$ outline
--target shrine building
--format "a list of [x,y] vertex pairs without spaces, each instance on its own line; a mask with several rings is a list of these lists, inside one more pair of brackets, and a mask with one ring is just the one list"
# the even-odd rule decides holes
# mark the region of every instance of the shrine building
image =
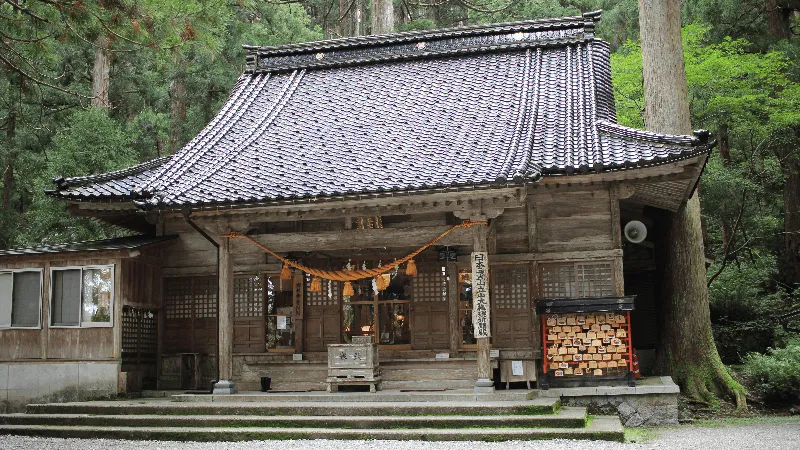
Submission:
[[[270,377],[272,390],[309,391],[330,389],[329,348],[361,342],[376,344],[381,390],[544,388],[569,381],[631,382],[634,348],[644,373],[658,350],[658,307],[661,289],[664,211],[676,211],[692,196],[713,144],[705,131],[691,136],[655,134],[617,124],[608,44],[594,36],[598,12],[582,16],[341,39],[271,47],[247,46],[246,68],[215,118],[177,153],[114,172],[55,180],[49,195],[62,201],[72,215],[93,218],[129,231],[130,237],[0,251],[0,371],[7,373],[4,398],[10,402],[61,401],[149,389],[206,391],[220,394],[261,390],[261,377]],[[39,387],[15,389],[33,376]],[[363,358],[341,351],[342,358]]]

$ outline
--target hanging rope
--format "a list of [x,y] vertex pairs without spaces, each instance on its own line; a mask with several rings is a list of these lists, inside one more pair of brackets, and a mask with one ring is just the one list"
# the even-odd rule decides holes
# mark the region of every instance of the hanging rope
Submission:
[[408,255],[391,263],[372,269],[346,270],[330,271],[315,269],[290,260],[276,253],[249,236],[234,232],[220,236],[221,238],[236,239],[246,239],[269,254],[281,261],[285,264],[301,271],[319,278],[334,281],[352,281],[374,277],[386,273],[403,264],[411,260],[421,252],[433,245],[454,230],[460,228],[468,228],[477,225],[487,225],[487,222],[474,222],[466,220],[460,224],[454,226],[444,232],[420,248]]

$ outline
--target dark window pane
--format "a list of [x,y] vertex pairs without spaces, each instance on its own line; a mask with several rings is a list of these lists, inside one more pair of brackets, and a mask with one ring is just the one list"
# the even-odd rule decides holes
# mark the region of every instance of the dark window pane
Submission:
[[41,302],[40,287],[40,272],[15,272],[14,277],[13,302],[12,309],[12,327],[35,327],[39,325],[39,307]]
[[13,292],[13,273],[0,273],[0,327],[9,327],[11,324],[11,308]]
[[53,295],[51,317],[52,324],[56,326],[75,326],[79,325],[80,313],[80,299],[81,271],[78,269],[70,270],[58,270],[53,272]]

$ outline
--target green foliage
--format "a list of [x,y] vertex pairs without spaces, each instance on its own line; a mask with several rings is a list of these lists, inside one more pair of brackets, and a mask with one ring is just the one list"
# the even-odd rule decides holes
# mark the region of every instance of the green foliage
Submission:
[[53,243],[87,240],[125,234],[124,230],[115,230],[98,222],[85,219],[77,220],[69,215],[64,208],[63,202],[50,198],[44,194],[44,190],[53,188],[52,179],[63,175],[78,176],[111,171],[131,166],[138,162],[137,154],[131,146],[130,135],[123,130],[118,122],[109,117],[100,109],[92,108],[75,112],[70,118],[70,125],[56,133],[51,143],[45,150],[46,159],[41,162],[39,171],[27,187],[33,192],[32,205],[24,216],[26,225],[15,238],[15,245],[23,245],[30,242]]
[[721,268],[718,263],[710,267],[711,274],[721,269],[720,275],[709,288],[709,298],[713,331],[718,351],[723,362],[727,364],[738,364],[746,354],[763,350],[775,343],[776,325],[772,318],[783,306],[782,290],[776,288],[773,281],[777,276],[777,262],[775,257],[769,255],[757,258],[754,262],[744,261],[739,266],[733,265]]
[[800,340],[791,341],[785,348],[770,348],[766,354],[752,353],[747,356],[742,372],[746,378],[751,390],[767,401],[792,404],[800,401]]

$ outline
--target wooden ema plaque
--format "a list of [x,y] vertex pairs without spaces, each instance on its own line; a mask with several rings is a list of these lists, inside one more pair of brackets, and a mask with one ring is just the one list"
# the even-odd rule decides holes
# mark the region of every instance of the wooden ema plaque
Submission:
[[615,312],[598,312],[543,314],[541,318],[544,361],[543,372],[557,379],[600,378],[625,377],[632,369],[632,351],[631,344],[630,311],[617,311]]

